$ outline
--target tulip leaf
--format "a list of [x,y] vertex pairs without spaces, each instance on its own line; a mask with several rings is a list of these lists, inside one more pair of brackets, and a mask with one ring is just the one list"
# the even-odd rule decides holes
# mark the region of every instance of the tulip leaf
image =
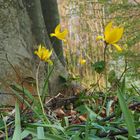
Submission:
[[20,121],[21,123],[20,119],[20,115],[19,106],[17,102],[16,101],[15,108],[15,128],[12,140],[21,140],[21,124]]
[[120,106],[123,114],[124,116],[125,121],[128,131],[129,138],[134,137],[132,136],[136,136],[136,131],[134,122],[132,114],[127,105],[123,95],[124,95],[125,91],[125,77],[122,84],[123,86],[122,87],[118,89],[118,93],[117,94],[119,101]]
[[104,71],[105,67],[105,61],[101,60],[103,61],[98,61],[93,64],[92,66],[95,71],[100,74],[101,73]]
[[108,76],[108,80],[110,84],[111,82],[111,84],[117,80],[117,78],[116,74],[114,70],[110,70],[112,71],[109,71]]

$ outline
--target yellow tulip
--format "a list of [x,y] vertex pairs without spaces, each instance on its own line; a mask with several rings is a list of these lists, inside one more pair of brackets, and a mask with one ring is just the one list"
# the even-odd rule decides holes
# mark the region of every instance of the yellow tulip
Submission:
[[39,45],[39,46],[38,50],[34,52],[41,60],[46,62],[50,64],[51,66],[53,64],[51,60],[50,59],[50,58],[52,54],[52,50],[48,51],[50,50],[46,49],[43,45]]
[[82,58],[80,58],[79,61],[80,65],[84,65],[86,62],[86,60]]
[[68,30],[66,28],[63,32],[59,31],[61,30],[61,28],[60,24],[58,24],[55,29],[55,32],[50,34],[51,37],[53,37],[53,36],[65,42],[66,42],[66,37],[68,34]]
[[120,27],[112,27],[112,24],[114,23],[110,22],[105,28],[104,34],[104,38],[103,36],[99,36],[95,39],[97,40],[101,40],[101,39],[107,43],[107,44],[111,44],[112,45],[120,52],[122,52],[122,48],[118,45],[116,44],[121,38],[123,34],[124,28]]

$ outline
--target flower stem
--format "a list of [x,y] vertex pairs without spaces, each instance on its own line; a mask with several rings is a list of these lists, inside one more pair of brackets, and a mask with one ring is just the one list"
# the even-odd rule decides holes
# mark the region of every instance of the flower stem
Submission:
[[51,67],[51,69],[50,69],[50,65],[48,63],[47,69],[47,73],[48,73],[46,78],[45,81],[42,92],[42,100],[44,104],[45,101],[46,93],[48,93],[48,85],[49,79],[54,69],[54,66]]
[[105,88],[107,91],[107,70],[106,67],[107,69],[106,65],[107,65],[106,59],[106,55],[107,45],[109,45],[105,42],[104,55],[104,62],[105,66],[104,70],[105,80]]
[[106,65],[106,55],[107,45],[108,45],[105,41],[104,53],[104,62]]
[[40,61],[37,68],[36,77],[36,85],[37,93],[41,107],[43,115],[47,116],[45,114],[45,112],[41,98],[39,88],[39,83],[38,78],[39,74],[39,70],[41,62],[42,61]]
[[104,70],[105,80],[105,91],[106,89],[105,93],[105,97],[103,101],[103,104],[96,117],[97,118],[99,116],[103,109],[104,109],[107,98],[107,75],[106,62],[106,53],[107,45],[109,45],[105,42],[104,54],[103,58],[104,56],[103,60],[104,59],[105,66]]
[[[46,115],[44,108],[43,103],[41,99],[39,88],[39,79],[38,81],[39,77],[39,70],[41,62],[42,61],[40,61],[37,68],[36,75],[36,85],[37,93],[40,105],[41,105],[41,107],[44,118],[43,122],[46,124],[47,122],[47,124],[51,124]],[[53,134],[57,134],[57,132],[54,128],[50,128],[50,130]]]

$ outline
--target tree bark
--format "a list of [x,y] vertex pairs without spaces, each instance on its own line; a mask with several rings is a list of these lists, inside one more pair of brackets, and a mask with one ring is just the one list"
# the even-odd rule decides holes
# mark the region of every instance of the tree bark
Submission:
[[[53,33],[55,28],[60,22],[59,14],[58,9],[58,7],[57,0],[41,0],[42,11],[45,23],[46,28],[48,32],[48,36],[49,35],[51,34],[49,33]],[[63,65],[65,66],[65,61],[63,53],[62,42],[63,41],[59,40],[58,39],[53,37],[52,39],[50,36],[49,37],[50,39],[56,54]]]
[[[31,25],[30,20],[25,8],[19,0],[9,0],[3,1],[5,0],[0,0],[0,51],[0,92],[1,92],[0,96],[0,100],[1,100],[0,104],[11,104],[14,102],[14,98],[9,95],[4,94],[2,94],[6,92],[10,93],[9,85],[15,82],[19,83],[28,77],[34,77],[34,72],[35,70],[32,52],[34,49],[33,41],[33,37],[30,28],[31,30]],[[7,61],[6,54],[8,58],[8,60]]]
[[[32,2],[31,2],[27,0],[26,3],[28,7],[28,12],[30,16],[32,23],[32,30],[33,34],[35,37],[38,44],[45,44],[48,49],[52,49],[53,47],[50,41],[48,33],[45,27],[45,24],[44,19],[42,13],[42,9],[41,5],[40,0],[32,0]],[[60,79],[60,75],[62,75],[62,71],[65,78],[68,75],[65,68],[59,60],[57,56],[54,51],[52,58],[54,61],[54,69],[51,75],[49,82],[49,94],[51,95],[55,95],[63,88],[63,84]],[[47,70],[47,65],[45,68],[45,73]],[[49,20],[48,23],[49,25]],[[43,82],[43,79],[42,80]]]
[[[0,0],[0,57],[0,94],[0,101],[1,99],[0,105],[12,105],[16,99],[5,92],[11,93],[10,86],[12,84],[17,83],[29,89],[31,93],[36,92],[36,88],[33,84],[35,81],[36,68],[39,61],[38,57],[34,55],[34,50],[38,48],[37,45],[41,43],[45,45],[49,49],[53,48],[46,29],[46,25],[51,23],[44,22],[44,18],[42,13],[42,9],[41,5],[40,0],[27,0],[22,2],[22,0]],[[65,68],[59,60],[55,52],[53,52],[52,59],[54,63],[54,69],[49,80],[49,95],[55,95],[62,91],[62,92],[66,93],[73,94],[75,86],[75,84],[70,86],[69,91],[64,85],[64,83],[59,76],[63,74],[64,77],[68,77],[68,74]],[[42,87],[47,71],[47,66],[43,62],[39,74],[40,88]],[[32,83],[30,80],[28,79],[32,79]],[[6,54],[8,57],[7,59]]]

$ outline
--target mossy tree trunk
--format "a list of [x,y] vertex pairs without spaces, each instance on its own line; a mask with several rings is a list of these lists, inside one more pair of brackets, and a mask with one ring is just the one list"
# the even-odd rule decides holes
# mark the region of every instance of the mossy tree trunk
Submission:
[[[21,84],[24,80],[24,84],[27,88],[29,87],[31,91],[35,91],[34,87],[30,88],[32,84],[27,79],[35,79],[36,67],[39,60],[33,53],[36,48],[37,50],[37,45],[41,43],[45,44],[49,49],[53,47],[52,46],[46,27],[51,32],[55,25],[51,27],[46,26],[53,23],[52,18],[49,22],[49,20],[44,19],[42,12],[42,9],[40,0],[28,0],[24,1],[20,0],[0,0],[0,57],[0,92],[3,94],[0,94],[0,100],[2,100],[1,104],[12,104],[15,98],[11,97],[10,95],[4,93],[11,93],[9,86],[15,82]],[[67,75],[65,68],[59,60],[57,56],[54,51],[52,58],[54,62],[54,69],[49,82],[50,91],[49,92],[50,95],[55,95],[62,89],[63,85],[61,82],[59,76],[63,73],[66,77]],[[40,74],[40,81],[43,81],[45,78],[46,70],[46,66],[42,63]],[[54,23],[58,23],[59,20],[57,18],[53,18],[54,20],[57,19]],[[62,51],[61,41],[60,43],[60,50],[58,51]],[[48,4],[46,0],[45,2],[44,6]],[[47,1],[49,5],[52,1]],[[48,7],[48,14],[50,9]],[[56,11],[58,15],[58,11],[56,10]],[[50,22],[52,23],[46,23]],[[42,82],[39,83],[42,84]]]

